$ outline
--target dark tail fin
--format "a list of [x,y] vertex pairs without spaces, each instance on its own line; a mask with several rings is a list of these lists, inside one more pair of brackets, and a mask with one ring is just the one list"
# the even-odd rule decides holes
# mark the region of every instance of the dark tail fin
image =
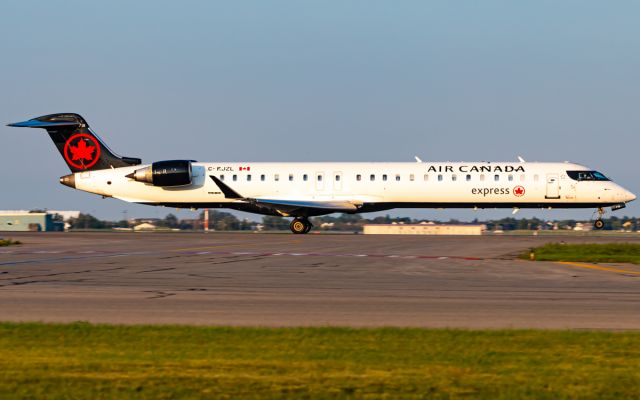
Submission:
[[141,160],[137,158],[121,157],[113,153],[96,134],[92,131],[87,123],[80,115],[73,113],[59,113],[38,117],[27,121],[10,124],[7,126],[20,127],[41,128],[46,129],[54,143],[72,172],[76,172],[115,168],[140,164]]

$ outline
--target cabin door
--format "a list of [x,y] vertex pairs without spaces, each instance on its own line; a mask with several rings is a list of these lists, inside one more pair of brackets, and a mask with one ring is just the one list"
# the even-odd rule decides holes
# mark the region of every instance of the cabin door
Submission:
[[546,194],[545,199],[560,199],[560,191],[559,178],[557,174],[548,174],[546,177]]

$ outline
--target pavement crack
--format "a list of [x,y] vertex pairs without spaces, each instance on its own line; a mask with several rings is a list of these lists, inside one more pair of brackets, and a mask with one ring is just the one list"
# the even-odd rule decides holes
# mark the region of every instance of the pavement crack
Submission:
[[113,268],[103,269],[99,269],[93,270],[93,269],[77,271],[69,272],[65,272],[51,273],[30,275],[15,277],[2,278],[0,280],[11,281],[33,278],[50,277],[68,275],[82,274],[94,272],[105,272],[124,269],[124,267],[117,267]]
[[167,292],[161,291],[146,291],[144,292],[154,294],[151,296],[146,298],[149,299],[159,299],[177,295],[174,293]]
[[142,273],[157,272],[173,270],[177,269],[174,267],[166,267],[168,268],[163,268],[153,269],[136,272],[138,274]]

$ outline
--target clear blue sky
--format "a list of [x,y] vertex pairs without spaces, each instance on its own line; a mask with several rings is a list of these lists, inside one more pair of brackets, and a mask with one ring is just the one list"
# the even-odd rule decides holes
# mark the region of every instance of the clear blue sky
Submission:
[[[597,168],[637,194],[640,190],[636,161],[640,139],[640,2],[548,1],[522,2],[502,1],[383,1],[284,2],[44,1],[3,0],[0,6],[0,163],[0,209],[44,208],[85,210],[103,218],[117,218],[127,209],[130,216],[162,216],[172,210],[133,205],[71,190],[59,184],[57,178],[69,172],[44,131],[7,128],[4,124],[54,112],[79,112],[116,152],[150,161],[168,159],[275,161],[412,161],[414,154],[431,161],[515,160],[518,154],[529,160],[579,162]],[[422,210],[398,213],[427,218],[483,218],[509,216],[511,211]],[[522,211],[519,216],[590,218],[592,211]],[[613,215],[640,215],[638,202]]]

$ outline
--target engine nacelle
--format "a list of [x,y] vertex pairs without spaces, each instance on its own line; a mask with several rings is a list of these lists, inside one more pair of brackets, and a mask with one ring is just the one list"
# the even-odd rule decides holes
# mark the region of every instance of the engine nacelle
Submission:
[[136,181],[152,184],[154,186],[166,187],[183,186],[192,184],[192,169],[191,162],[186,160],[171,160],[169,161],[161,161],[152,163],[151,165],[137,170],[126,176]]

